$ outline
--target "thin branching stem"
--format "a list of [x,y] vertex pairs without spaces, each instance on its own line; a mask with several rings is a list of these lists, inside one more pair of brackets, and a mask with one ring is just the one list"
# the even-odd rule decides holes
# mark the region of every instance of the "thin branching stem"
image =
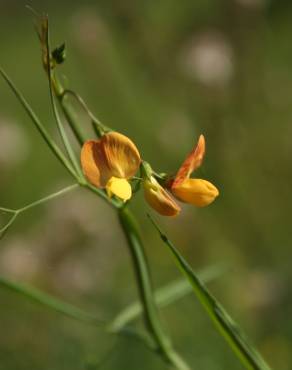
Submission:
[[87,114],[91,120],[93,127],[93,128],[99,138],[102,135],[107,132],[112,131],[112,129],[106,126],[94,115],[80,95],[74,91],[70,89],[64,89],[62,93],[62,101],[66,96],[70,95],[76,99]]
[[8,230],[12,225],[16,219],[19,214],[19,212],[15,211],[13,215],[5,225],[0,230],[0,239],[2,239]]
[[13,215],[9,220],[0,230],[0,240],[4,236],[7,231],[12,225],[16,219],[21,213],[39,205],[40,205],[53,199],[61,196],[81,186],[77,183],[76,183],[58,191],[26,205],[18,209],[12,209],[8,208],[0,207],[0,211],[7,213],[13,214]]
[[31,203],[23,207],[18,209],[18,212],[23,212],[29,209],[34,207],[51,200],[55,198],[59,197],[81,186],[78,184],[73,184],[61,190],[47,196]]
[[71,185],[51,194],[31,203],[28,204],[22,207],[17,209],[13,209],[0,207],[0,211],[3,211],[9,213],[20,213],[46,202],[53,199],[61,196],[81,186],[78,183]]

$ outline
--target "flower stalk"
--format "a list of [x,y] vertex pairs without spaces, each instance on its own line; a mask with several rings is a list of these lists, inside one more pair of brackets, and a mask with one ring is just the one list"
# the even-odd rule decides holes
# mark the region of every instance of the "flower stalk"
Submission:
[[157,345],[157,349],[170,364],[177,370],[190,370],[189,366],[184,361],[174,350],[169,338],[165,333],[160,320],[157,307],[155,301],[149,269],[143,245],[138,230],[137,224],[135,218],[127,207],[123,207],[118,213],[120,224],[121,226],[127,241],[133,264],[140,297],[143,307],[145,324],[152,335]]

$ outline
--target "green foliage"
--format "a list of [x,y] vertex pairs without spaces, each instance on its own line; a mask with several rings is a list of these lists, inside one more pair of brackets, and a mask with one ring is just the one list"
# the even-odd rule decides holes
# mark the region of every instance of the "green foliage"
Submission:
[[[204,171],[220,184],[221,200],[209,210],[192,211],[176,222],[166,223],[185,249],[195,241],[195,248],[183,250],[199,266],[211,261],[226,261],[236,269],[236,274],[217,286],[218,294],[250,329],[264,355],[275,368],[286,370],[291,368],[291,326],[288,319],[291,306],[288,290],[291,271],[289,263],[291,206],[289,202],[291,177],[290,132],[291,109],[289,99],[291,87],[290,5],[273,1],[251,1],[217,2],[184,0],[117,4],[113,1],[94,3],[42,3],[38,5],[52,14],[55,34],[67,39],[66,48],[70,49],[70,61],[61,67],[72,83],[103,120],[112,124],[121,132],[130,132],[143,150],[143,155],[159,169],[173,171],[200,131],[206,135],[208,144],[208,159]],[[11,274],[5,255],[9,249],[14,250],[14,239],[21,239],[23,250],[32,245],[32,256],[46,256],[39,272],[32,277],[21,270],[12,271],[18,278],[38,283],[51,291],[77,302],[94,306],[108,314],[133,299],[132,281],[127,262],[119,252],[123,247],[114,223],[99,201],[87,203],[88,212],[96,222],[96,232],[93,239],[88,225],[80,227],[84,205],[80,205],[72,193],[72,206],[80,209],[79,220],[62,219],[58,221],[63,231],[58,230],[50,217],[55,208],[48,205],[40,217],[38,211],[26,213],[24,217],[17,217],[16,209],[2,208],[1,215],[11,217],[2,230],[3,234],[10,226],[15,225],[14,233],[1,241],[0,270]],[[95,337],[96,328],[64,320],[36,309],[1,289],[0,324],[5,335],[0,342],[0,362],[5,370],[40,368],[61,370],[72,367],[80,370],[84,368],[84,357],[99,356],[105,337]],[[70,176],[75,169],[60,150],[56,148],[55,129],[48,109],[42,74],[30,23],[21,10],[4,0],[1,9],[1,63],[26,91],[42,122],[21,97],[20,101],[45,140],[50,132],[53,154],[65,160]],[[165,321],[173,335],[175,346],[194,368],[216,370],[220,368],[241,369],[210,329],[204,326],[200,311],[189,311],[190,299],[163,311]],[[23,125],[31,151],[27,159],[10,168],[1,156],[1,204],[19,206],[26,199],[36,199],[67,179],[39,144],[31,127]],[[200,55],[201,47],[215,38],[219,46],[231,51],[232,77],[222,85],[206,85],[192,68],[186,69],[185,59]],[[110,353],[111,361],[104,368],[128,368],[129,363],[142,369],[161,369],[164,365],[138,346],[136,339]],[[69,101],[70,94],[55,97],[80,145],[84,142],[87,119],[76,102]],[[174,271],[144,224],[143,231],[155,282],[169,279]],[[83,291],[77,287],[66,290],[68,264],[74,270],[86,264],[89,272],[91,261],[96,262],[94,269],[100,275],[91,277],[91,286]],[[0,126],[11,119],[21,126],[27,120],[2,86],[0,90],[1,106]],[[132,205],[138,215],[144,214],[138,195]],[[105,193],[87,184],[84,188],[107,200]],[[72,235],[70,250],[59,248],[67,242],[65,235]],[[59,199],[58,208],[65,214],[68,204]],[[181,292],[192,287],[181,282]],[[190,331],[189,317],[197,330]],[[133,313],[137,314],[139,305],[135,302]],[[4,144],[5,158],[10,159]],[[222,324],[229,318],[223,315]],[[72,270],[70,278],[74,282]]]
[[270,367],[266,363],[258,352],[250,342],[240,328],[229,315],[223,307],[209,291],[202,281],[185,260],[174,245],[169,239],[161,230],[151,217],[149,216],[152,223],[158,232],[162,240],[170,250],[174,258],[176,263],[182,272],[189,281],[197,297],[206,310],[206,311],[215,324],[221,334],[227,341],[230,346],[238,356],[247,369],[252,370],[270,370]]

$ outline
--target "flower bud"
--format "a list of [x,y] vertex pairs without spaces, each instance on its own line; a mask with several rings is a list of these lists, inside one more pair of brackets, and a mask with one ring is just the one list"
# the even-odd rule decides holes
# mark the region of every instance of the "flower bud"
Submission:
[[176,186],[171,188],[171,192],[175,195],[176,198],[183,202],[192,204],[198,207],[204,207],[212,203],[219,194],[218,189],[211,183],[205,180],[199,179],[194,179],[188,178]]

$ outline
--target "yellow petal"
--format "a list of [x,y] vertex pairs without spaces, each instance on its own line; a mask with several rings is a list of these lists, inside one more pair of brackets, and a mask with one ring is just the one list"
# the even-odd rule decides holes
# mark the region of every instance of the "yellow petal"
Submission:
[[180,212],[180,208],[178,205],[168,192],[158,183],[153,176],[150,180],[146,179],[143,181],[144,193],[145,198],[149,205],[162,215],[167,216],[176,216]]
[[112,176],[122,178],[130,178],[135,175],[140,165],[141,161],[140,155],[138,150],[134,143],[127,137],[119,133],[115,132],[110,132],[110,133],[103,135],[100,141],[103,149],[104,155],[108,169]]
[[178,171],[173,181],[172,186],[175,187],[177,186],[190,176],[192,172],[201,166],[205,153],[205,139],[203,135],[200,135],[197,145],[196,145],[186,158],[181,166]]
[[114,195],[118,197],[124,201],[126,201],[131,198],[132,192],[131,186],[127,180],[121,178],[111,177],[107,183],[106,186],[106,190],[109,197],[113,197],[111,196]]
[[171,189],[172,193],[181,201],[195,205],[198,207],[203,207],[208,205],[214,201],[219,194],[218,189],[211,183],[205,180],[199,179],[187,179],[177,186]]

